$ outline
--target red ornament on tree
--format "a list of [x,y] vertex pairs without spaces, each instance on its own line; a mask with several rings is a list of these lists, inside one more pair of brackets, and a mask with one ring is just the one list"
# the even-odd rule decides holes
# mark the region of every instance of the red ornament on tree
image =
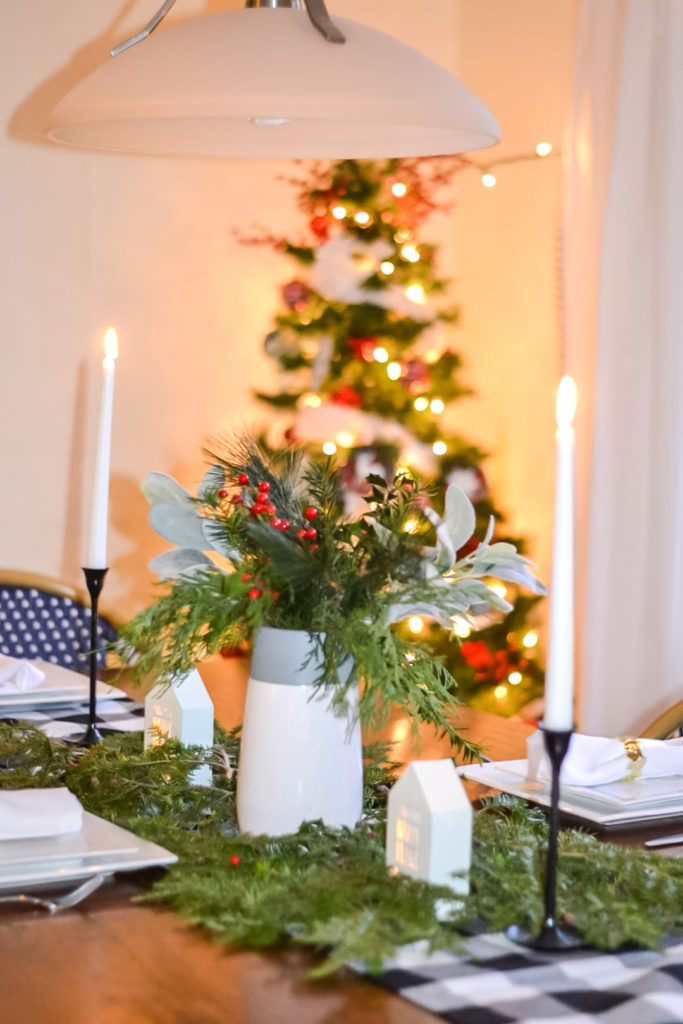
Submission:
[[335,391],[330,395],[330,399],[333,404],[345,405],[352,407],[359,407],[363,404],[361,397],[356,390],[348,386],[342,386]]
[[238,477],[238,483],[243,486],[249,484],[249,479],[247,473],[241,473]]
[[323,241],[327,239],[329,232],[329,225],[327,219],[322,216],[315,216],[310,223],[310,227],[317,238]]
[[318,514],[317,508],[311,506],[306,508],[304,512],[305,518],[309,520],[313,520],[317,518]]
[[377,346],[377,339],[373,337],[356,337],[348,339],[347,344],[355,358],[360,358],[367,362],[372,362],[375,349]]
[[307,284],[298,280],[294,280],[284,285],[282,289],[283,300],[290,309],[298,309],[300,312],[300,304],[304,303],[304,308],[310,294],[310,290]]

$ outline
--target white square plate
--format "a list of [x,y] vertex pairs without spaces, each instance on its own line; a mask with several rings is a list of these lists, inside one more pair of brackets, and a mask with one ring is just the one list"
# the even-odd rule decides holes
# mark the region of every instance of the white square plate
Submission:
[[34,889],[87,878],[97,874],[137,870],[148,867],[175,863],[178,858],[171,852],[97,816],[84,812],[82,829],[78,832],[52,837],[4,840],[0,842],[0,892],[29,892]]
[[[45,680],[38,686],[23,692],[0,694],[0,713],[6,714],[24,709],[87,701],[89,696],[89,677],[59,665],[35,659],[34,664],[45,673]],[[97,699],[119,700],[127,696],[124,691],[107,683],[97,682]],[[0,664],[6,659],[0,658]]]
[[[612,828],[655,823],[670,819],[683,818],[683,776],[667,776],[667,777],[618,782],[603,786],[589,787],[561,786],[559,807],[561,812],[606,828]],[[545,806],[550,804],[550,787],[548,782],[527,779],[527,763],[525,759],[464,766],[457,768],[460,775],[473,781]]]

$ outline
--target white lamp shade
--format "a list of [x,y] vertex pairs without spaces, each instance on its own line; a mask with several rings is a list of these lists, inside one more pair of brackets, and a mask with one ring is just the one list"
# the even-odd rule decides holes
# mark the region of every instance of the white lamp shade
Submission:
[[48,133],[53,140],[80,148],[144,154],[231,157],[314,158],[340,159],[444,155],[489,147],[500,140],[498,122],[481,101],[450,73],[423,55],[383,33],[347,19],[334,19],[348,40],[344,45],[328,43],[315,29],[303,10],[283,8],[255,8],[209,14],[166,28],[111,59],[77,85],[54,109]]

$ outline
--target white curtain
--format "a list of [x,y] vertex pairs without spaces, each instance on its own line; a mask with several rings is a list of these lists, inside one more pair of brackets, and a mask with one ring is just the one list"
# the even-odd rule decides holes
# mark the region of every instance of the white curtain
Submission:
[[573,115],[568,147],[564,266],[565,366],[578,380],[580,404],[577,432],[578,478],[579,718],[584,731],[608,734],[631,733],[683,695],[683,1],[677,0],[581,0]]

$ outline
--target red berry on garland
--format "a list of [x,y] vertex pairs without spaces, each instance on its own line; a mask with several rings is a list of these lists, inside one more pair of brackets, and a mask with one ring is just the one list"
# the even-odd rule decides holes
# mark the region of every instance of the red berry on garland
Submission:
[[257,588],[253,588],[249,591],[248,595],[251,600],[255,600],[261,597],[261,590]]
[[241,862],[241,858],[237,855],[233,855],[229,858],[229,862],[231,866],[238,866]]
[[311,527],[304,531],[304,538],[308,540],[315,540],[317,537],[317,530]]
[[248,573],[249,572],[244,572],[241,576],[241,580],[246,583],[247,582],[252,579],[252,574]]
[[243,504],[243,500],[241,496],[239,495],[234,495],[231,499],[231,503],[234,505],[239,505]]
[[291,527],[291,523],[288,519],[283,519],[280,524],[280,529],[283,531],[288,531]]
[[272,597],[274,601],[280,600],[279,599],[281,595],[279,591],[273,591],[272,593]]
[[262,509],[263,513],[272,516],[276,513],[276,507],[272,504],[265,504]]
[[227,497],[229,493],[227,489],[223,488],[221,488],[218,492],[218,496],[223,499]]
[[309,550],[313,553],[317,552],[319,550],[319,546],[316,544],[311,544]]
[[305,529],[299,529],[297,532],[297,537],[301,539],[305,539],[306,531]]
[[258,485],[258,490],[264,493],[268,493],[270,489],[270,484],[266,481],[261,481]]
[[279,518],[273,517],[270,522],[271,527],[275,529],[281,530],[282,522]]
[[238,477],[238,483],[241,485],[247,485],[249,482],[248,474],[244,473],[240,473]]
[[313,520],[318,517],[318,512],[317,508],[311,506],[306,508],[304,512],[305,518],[309,520]]

